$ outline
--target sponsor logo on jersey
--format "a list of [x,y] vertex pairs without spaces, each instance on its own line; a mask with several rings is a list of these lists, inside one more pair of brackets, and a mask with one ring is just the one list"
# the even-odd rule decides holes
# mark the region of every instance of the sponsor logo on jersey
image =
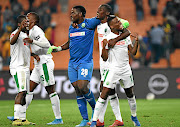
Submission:
[[122,40],[123,41],[119,41],[115,44],[118,45],[125,45],[126,43],[126,41]]
[[85,32],[77,32],[73,33],[70,33],[70,37],[81,36],[85,36]]
[[98,37],[103,37],[105,35],[103,34],[99,34],[98,32]]

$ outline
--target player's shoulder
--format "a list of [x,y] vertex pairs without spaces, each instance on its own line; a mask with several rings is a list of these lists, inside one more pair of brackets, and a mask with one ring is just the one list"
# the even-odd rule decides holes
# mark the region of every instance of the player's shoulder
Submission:
[[17,29],[13,31],[10,35],[10,39],[11,38],[15,35],[18,30],[18,27]]

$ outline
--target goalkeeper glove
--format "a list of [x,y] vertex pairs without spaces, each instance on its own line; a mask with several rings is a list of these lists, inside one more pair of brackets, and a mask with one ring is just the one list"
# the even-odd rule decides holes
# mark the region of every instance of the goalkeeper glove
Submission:
[[60,46],[58,47],[54,46],[50,46],[47,52],[47,54],[51,54],[53,52],[58,52],[62,50],[62,47]]

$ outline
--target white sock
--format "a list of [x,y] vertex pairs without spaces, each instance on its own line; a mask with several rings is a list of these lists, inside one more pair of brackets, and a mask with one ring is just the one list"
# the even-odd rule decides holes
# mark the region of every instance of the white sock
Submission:
[[131,114],[134,118],[136,115],[136,109],[137,109],[135,96],[131,97],[133,98],[129,98],[127,97],[130,108],[131,112]]
[[33,92],[28,92],[26,96],[26,109],[27,109],[31,102],[33,98]]
[[105,122],[104,121],[104,118],[107,107],[109,99],[108,97],[107,100],[106,100],[101,112],[102,113],[100,113],[98,118],[101,123]]
[[93,121],[97,121],[100,113],[101,113],[101,112],[106,100],[105,100],[100,97],[99,97],[96,103],[93,117]]
[[51,101],[53,111],[56,119],[61,119],[62,118],[61,115],[60,105],[60,101],[57,93],[55,91],[53,94],[52,92],[49,96]]
[[14,119],[19,119],[20,118],[19,115],[20,110],[21,106],[20,104],[15,104],[14,107]]
[[19,119],[22,120],[26,120],[26,105],[22,105],[24,106],[20,105],[20,106]]
[[122,122],[121,112],[120,111],[119,104],[119,100],[117,94],[113,94],[115,95],[111,95],[109,96],[110,104],[112,108],[114,114],[116,118],[116,120],[118,120]]

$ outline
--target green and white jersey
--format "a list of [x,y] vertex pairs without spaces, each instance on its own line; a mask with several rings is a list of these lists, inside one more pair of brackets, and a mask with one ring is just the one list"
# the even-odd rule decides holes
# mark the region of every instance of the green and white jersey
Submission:
[[[128,49],[128,45],[131,45],[132,43],[129,35],[126,39],[119,41],[118,41],[114,47],[109,49],[108,56],[110,69],[116,70],[121,72],[124,73],[128,72],[128,74],[131,70],[129,63]],[[116,37],[120,35],[118,35],[111,32],[110,31],[110,35],[109,33],[108,35],[103,38],[108,40],[116,38]],[[106,47],[107,49],[109,48],[107,47]]]
[[[19,67],[25,67],[29,68],[30,66],[30,45],[26,43],[23,42],[23,39],[28,37],[27,34],[21,31],[17,40],[15,44],[11,45],[10,46],[10,54],[11,58],[10,65],[10,69],[15,69]],[[17,33],[18,29],[16,29],[16,30],[12,32],[10,36],[10,41],[16,33]]]
[[[32,43],[31,46],[32,53],[33,53],[39,56],[40,58],[40,63],[46,63],[48,59],[51,59],[52,57],[52,55],[51,54],[47,54],[48,48],[49,46],[50,48],[50,44],[45,36],[45,35],[41,28],[36,25],[31,29],[30,28],[29,34],[29,38],[33,40],[44,42],[46,42],[48,45],[48,47],[44,48],[46,47],[41,47],[37,45]],[[37,62],[34,58],[34,63],[37,64]]]
[[102,52],[103,42],[103,37],[111,32],[111,31],[107,23],[108,22],[104,23],[101,23],[101,24],[97,26],[98,39],[99,45],[99,53],[100,59],[99,57],[100,68],[106,68],[107,70],[108,66],[108,59],[105,63],[105,60],[104,62],[101,56]]

